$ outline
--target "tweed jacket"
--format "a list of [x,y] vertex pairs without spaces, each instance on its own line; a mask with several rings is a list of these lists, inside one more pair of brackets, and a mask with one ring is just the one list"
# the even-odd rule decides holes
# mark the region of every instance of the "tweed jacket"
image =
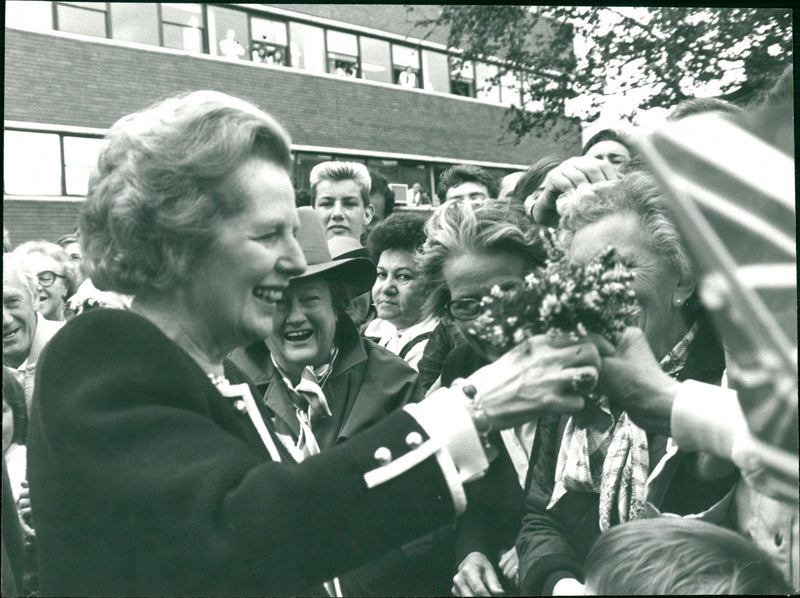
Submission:
[[132,312],[96,308],[73,319],[52,339],[41,358],[28,435],[28,478],[36,527],[41,595],[84,596],[224,595],[231,596],[295,595],[453,520],[456,507],[436,454],[422,453],[416,464],[403,462],[396,472],[368,485],[364,475],[377,470],[375,450],[385,448],[396,458],[422,450],[405,440],[412,431],[428,438],[414,417],[399,409],[342,445],[298,464],[273,462],[248,416],[235,407],[239,401],[223,396],[193,359],[149,321]]

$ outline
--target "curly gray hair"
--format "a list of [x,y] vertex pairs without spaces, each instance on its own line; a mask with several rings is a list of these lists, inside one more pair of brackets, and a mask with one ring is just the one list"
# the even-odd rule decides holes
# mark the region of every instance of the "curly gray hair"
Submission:
[[682,277],[693,276],[693,267],[682,243],[679,230],[669,214],[665,199],[652,177],[644,173],[634,172],[614,181],[604,182],[580,187],[559,201],[561,237],[566,247],[570,247],[575,232],[612,214],[631,213],[637,216],[650,240],[655,253],[664,257],[669,267]]
[[80,240],[92,280],[99,289],[129,294],[175,288],[191,275],[192,268],[211,246],[219,222],[240,212],[245,208],[241,194],[228,192],[230,177],[250,158],[262,158],[289,172],[291,166],[290,139],[285,130],[270,116],[246,101],[215,91],[198,91],[169,98],[143,111],[121,118],[109,131],[95,171],[90,179],[86,203],[80,221]]

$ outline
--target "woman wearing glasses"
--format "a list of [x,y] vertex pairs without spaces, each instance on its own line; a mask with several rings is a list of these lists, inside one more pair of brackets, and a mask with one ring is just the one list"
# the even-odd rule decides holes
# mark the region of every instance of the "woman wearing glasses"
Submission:
[[[422,276],[428,288],[426,310],[428,314],[447,320],[467,338],[467,343],[456,348],[446,357],[440,381],[442,386],[450,386],[455,379],[465,377],[497,358],[467,332],[481,311],[480,300],[496,285],[506,290],[522,283],[525,275],[544,262],[545,252],[520,204],[501,200],[487,200],[480,203],[465,201],[444,205],[434,213],[426,227],[427,239],[418,260]],[[453,593],[458,596],[494,595],[516,593],[517,560],[514,543],[524,511],[526,474],[536,426],[534,422],[489,436],[499,453],[484,478],[470,487],[468,507],[458,524],[456,543],[456,560],[459,569],[453,580]],[[547,378],[548,352],[542,351],[531,355],[530,368],[542,368],[542,385]]]
[[76,282],[69,254],[57,244],[42,240],[25,242],[15,249],[28,268],[36,276],[38,283],[38,310],[46,320],[63,321],[65,317],[65,310],[66,300],[73,295],[76,289]]

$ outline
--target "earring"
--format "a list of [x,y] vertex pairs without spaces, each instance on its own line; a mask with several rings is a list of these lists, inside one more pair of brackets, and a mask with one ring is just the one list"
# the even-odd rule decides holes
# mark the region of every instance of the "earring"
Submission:
[[676,306],[680,306],[684,304],[684,300],[683,300],[679,298],[675,298],[674,301],[674,305]]

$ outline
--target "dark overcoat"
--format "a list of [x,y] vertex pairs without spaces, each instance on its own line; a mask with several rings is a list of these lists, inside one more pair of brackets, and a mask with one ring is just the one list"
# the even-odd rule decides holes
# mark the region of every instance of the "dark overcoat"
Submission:
[[308,588],[451,521],[455,508],[445,478],[433,454],[415,465],[400,467],[393,477],[369,488],[363,475],[377,467],[375,452],[386,446],[395,459],[414,450],[405,440],[411,431],[428,438],[417,421],[401,409],[344,443],[299,465],[272,461],[248,416],[235,408],[234,399],[223,397],[195,361],[149,321],[131,312],[97,309],[72,319],[50,342],[40,363],[29,429],[28,476],[37,537],[41,595],[74,596],[230,595],[237,596],[301,594]]

